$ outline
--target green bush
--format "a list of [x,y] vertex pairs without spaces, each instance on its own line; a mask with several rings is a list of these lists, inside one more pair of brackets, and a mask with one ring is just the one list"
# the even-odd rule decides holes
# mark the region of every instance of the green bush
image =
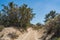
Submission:
[[38,30],[42,28],[41,26],[36,26],[32,27],[34,30]]
[[56,37],[51,40],[60,40],[60,36],[59,38],[57,37]]
[[60,40],[60,38],[55,39],[58,40]]

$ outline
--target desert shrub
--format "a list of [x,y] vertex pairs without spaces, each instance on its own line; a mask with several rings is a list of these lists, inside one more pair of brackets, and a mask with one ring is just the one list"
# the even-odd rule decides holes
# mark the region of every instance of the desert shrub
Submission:
[[41,26],[36,26],[32,27],[34,30],[38,30],[42,28]]
[[4,26],[0,26],[0,33],[4,28]]
[[47,35],[54,33],[54,35],[52,35],[51,40],[58,40],[58,39],[60,36],[60,15],[58,15],[52,19],[48,20],[45,25],[46,25],[47,33]]
[[8,35],[10,38],[14,40],[15,39],[20,35],[17,35],[17,34],[13,32],[14,33],[9,33]]
[[60,40],[60,38],[57,38],[57,40]]
[[30,22],[33,18],[35,14],[33,12],[32,8],[28,7],[28,5],[24,4],[20,6],[19,6],[12,2],[11,1],[8,5],[4,5],[3,3],[2,7],[3,5],[3,9],[1,9],[2,11],[0,13],[1,14],[0,17],[0,24],[6,26],[4,27],[14,26],[18,27],[17,26],[21,27],[26,30],[26,26],[30,24]]
[[60,36],[59,38],[57,37],[56,37],[51,40],[60,40]]

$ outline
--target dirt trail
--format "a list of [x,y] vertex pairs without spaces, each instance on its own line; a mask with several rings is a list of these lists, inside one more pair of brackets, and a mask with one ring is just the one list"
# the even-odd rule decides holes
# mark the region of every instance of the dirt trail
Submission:
[[33,31],[29,31],[24,37],[22,40],[31,40],[32,37],[34,40],[35,40],[33,36],[34,36],[33,33]]
[[[33,30],[30,28],[29,28],[27,33],[24,33],[21,37],[21,34],[17,40],[40,40],[38,38],[42,36],[43,33],[40,34],[40,33],[35,30]],[[42,31],[42,30],[41,29],[41,31]]]

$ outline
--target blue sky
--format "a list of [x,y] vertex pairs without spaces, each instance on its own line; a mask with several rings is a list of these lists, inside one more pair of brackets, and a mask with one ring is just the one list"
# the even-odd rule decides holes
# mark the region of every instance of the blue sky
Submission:
[[33,12],[36,14],[32,21],[30,22],[34,24],[35,24],[39,22],[40,23],[45,23],[43,22],[44,20],[45,15],[51,11],[52,10],[56,10],[56,12],[60,13],[60,0],[0,0],[0,11],[2,8],[1,4],[3,4],[7,5],[8,3],[13,1],[14,3],[18,5],[22,5],[23,3],[27,4],[30,8],[33,8]]

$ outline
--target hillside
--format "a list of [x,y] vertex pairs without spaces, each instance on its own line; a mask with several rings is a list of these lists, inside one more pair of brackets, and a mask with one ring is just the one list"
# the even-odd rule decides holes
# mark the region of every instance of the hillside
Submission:
[[[45,30],[43,30],[43,28],[38,31],[38,30],[33,30],[32,28],[28,28],[27,30],[28,30],[28,32],[21,33],[19,30],[15,29],[12,27],[5,28],[0,32],[0,40],[40,40],[40,39],[44,34],[43,34]],[[14,34],[17,35],[16,37],[15,36],[13,37]],[[9,34],[11,34],[9,35]],[[13,38],[12,37],[13,37]],[[15,38],[14,37],[15,37]],[[42,39],[41,40],[42,40]]]

